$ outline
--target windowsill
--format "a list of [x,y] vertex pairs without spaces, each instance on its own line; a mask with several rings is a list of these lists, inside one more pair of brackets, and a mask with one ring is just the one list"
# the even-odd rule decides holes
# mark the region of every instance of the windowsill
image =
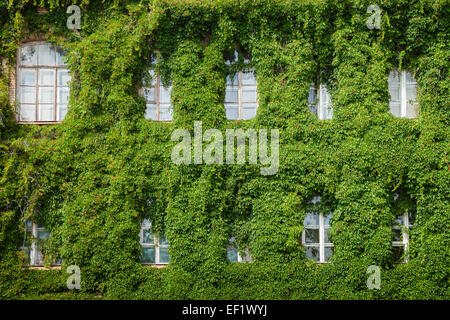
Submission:
[[61,269],[61,265],[53,265],[49,267],[39,266],[23,266],[24,269],[33,270],[59,270]]
[[162,268],[166,267],[170,264],[168,263],[163,263],[155,264],[147,263],[143,263],[142,266],[145,267]]
[[16,123],[23,125],[31,124],[32,125],[53,125],[60,124],[63,122],[59,121],[19,121]]

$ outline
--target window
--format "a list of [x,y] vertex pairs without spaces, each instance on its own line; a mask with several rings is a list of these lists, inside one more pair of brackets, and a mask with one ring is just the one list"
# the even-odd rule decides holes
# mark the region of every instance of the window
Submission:
[[[320,120],[332,119],[333,115],[333,108],[330,97],[328,93],[326,85],[323,84],[319,85],[319,91],[318,89],[319,94],[317,94],[317,88],[313,82],[310,87],[308,101],[309,107],[312,113],[317,115]],[[319,96],[318,102],[317,100],[317,96]]]
[[416,100],[417,83],[412,74],[407,71],[402,71],[394,70],[390,72],[388,79],[388,85],[390,96],[390,111],[394,116],[406,118],[417,118],[418,114],[418,104]]
[[[244,71],[240,70],[233,75],[228,75],[226,79],[226,84],[225,99],[224,103],[227,119],[232,120],[247,120],[252,118],[256,115],[256,111],[258,106],[257,97],[257,84],[254,70],[248,70]],[[234,61],[227,60],[227,64],[230,65],[238,61],[238,53],[234,52]],[[247,63],[249,62],[246,58],[243,63]]]
[[235,238],[231,236],[229,243],[227,247],[227,259],[231,262],[251,262],[252,260],[252,256],[251,258],[249,251],[248,253],[248,248],[245,249],[245,255],[241,256],[235,243]]
[[58,122],[63,120],[67,112],[68,105],[69,91],[68,84],[71,78],[66,65],[63,61],[64,53],[63,49],[47,43],[28,43],[20,47],[17,75],[17,97],[20,107],[18,118],[19,122]]
[[398,216],[394,222],[393,231],[393,240],[392,242],[394,254],[394,260],[397,262],[408,262],[408,258],[404,256],[408,249],[409,239],[409,231],[413,226],[415,220],[416,210],[406,210],[403,214]]
[[312,259],[320,263],[324,263],[328,261],[333,252],[333,245],[330,241],[329,235],[330,221],[332,212],[325,213],[321,212],[324,211],[318,208],[321,201],[321,196],[315,196],[309,204],[307,208],[306,216],[304,222],[304,230],[302,236],[302,242],[306,249],[306,255],[308,259]]
[[149,220],[145,219],[143,222],[141,227],[140,238],[143,254],[142,252],[141,262],[144,264],[166,264],[170,262],[169,252],[168,249],[169,245],[166,237],[159,237],[152,232],[151,223]]
[[141,90],[141,93],[144,97],[146,101],[146,106],[145,119],[151,119],[157,121],[171,121],[173,118],[173,108],[171,104],[171,92],[172,86],[165,88],[162,84],[160,74],[155,74],[154,70],[150,70],[149,73],[152,80],[149,84],[144,81],[144,86]]
[[[48,239],[50,234],[44,227],[39,225],[29,220],[26,221],[25,229],[26,229],[24,241],[22,248],[22,251],[26,254],[27,263],[32,266],[44,266],[44,256],[42,252],[42,245],[44,241]],[[61,264],[58,262],[54,264]]]

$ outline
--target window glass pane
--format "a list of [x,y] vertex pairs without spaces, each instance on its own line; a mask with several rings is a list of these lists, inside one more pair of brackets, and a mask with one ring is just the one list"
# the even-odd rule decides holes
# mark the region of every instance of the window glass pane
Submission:
[[319,229],[305,229],[305,243],[319,243]]
[[37,64],[37,47],[33,45],[29,45],[29,46],[22,47],[20,50],[20,64],[24,66],[32,66]]
[[254,73],[254,71],[246,71],[242,72],[242,84],[245,85],[256,85],[256,79]]
[[63,61],[65,60],[64,58],[66,55],[65,51],[62,47],[58,46],[56,47],[56,51],[57,65],[65,65],[67,64]]
[[67,113],[67,105],[58,105],[59,114],[58,118],[58,122],[59,121],[65,120],[64,119]]
[[69,100],[69,88],[65,87],[59,87],[58,90],[58,103],[61,104],[68,104]]
[[159,240],[159,245],[168,245],[168,241],[166,237],[160,237]]
[[148,119],[156,120],[156,104],[147,104],[146,107],[145,118]]
[[388,85],[391,86],[400,86],[400,72],[399,72],[396,70],[392,70],[389,75],[388,78]]
[[54,105],[52,104],[39,104],[39,121],[52,121],[54,120],[53,115],[54,109]]
[[146,100],[147,101],[155,101],[155,89],[153,87],[149,88],[145,87],[147,88],[143,88],[143,96]]
[[400,86],[389,86],[390,101],[394,101],[399,102],[401,99]]
[[232,89],[228,88],[230,89],[226,89],[225,96],[225,101],[228,102],[232,102],[237,103],[238,101],[238,89]]
[[36,71],[37,70],[31,69],[21,69],[20,72],[20,82],[19,80],[20,85],[29,85],[34,86],[36,78],[35,79]]
[[324,242],[327,243],[331,243],[331,241],[329,235],[329,228],[325,228],[324,231]]
[[333,247],[325,247],[325,261],[327,262],[332,255],[334,251]]
[[404,247],[402,246],[394,246],[393,249],[393,257],[395,262],[402,262],[402,258],[404,251]]
[[39,85],[42,86],[54,86],[55,78],[54,79],[54,74],[55,70],[53,69],[40,69],[39,72]]
[[142,263],[155,263],[155,248],[153,247],[143,247],[143,252],[142,257],[141,259]]
[[238,120],[238,105],[236,104],[225,104],[225,108],[226,114],[227,119],[232,120]]
[[238,250],[235,248],[228,248],[227,251],[227,259],[231,262],[238,262]]
[[398,215],[394,221],[394,224],[397,225],[404,225],[404,219],[403,215],[399,215],[399,217]]
[[398,228],[394,228],[393,231],[393,241],[398,242],[403,242],[403,239],[402,230]]
[[244,87],[242,91],[242,100],[244,103],[247,102],[255,102],[257,101],[256,88],[257,87],[252,87],[246,88]]
[[44,240],[48,239],[49,235],[50,235],[48,231],[46,230],[39,230],[37,234],[38,238],[42,240]]
[[311,104],[316,104],[317,100],[316,89],[314,85],[312,84],[309,89],[308,103]]
[[414,78],[412,73],[407,71],[405,73],[406,82],[407,86],[409,84],[416,84],[416,79]]
[[168,248],[164,247],[160,247],[159,250],[159,263],[168,263],[170,262],[169,251],[168,253]]
[[241,117],[243,120],[247,120],[252,118],[255,117],[256,113],[257,106],[256,104],[244,103],[243,102],[243,107],[241,111]]
[[331,212],[327,214],[324,214],[324,225],[330,225],[331,218],[332,214],[332,212]]
[[169,104],[162,104],[161,102],[160,106],[159,119],[161,121],[171,121],[172,119],[172,106]]
[[170,95],[172,87],[171,86],[168,88],[164,88],[162,85],[160,88],[160,102],[163,103],[170,103],[171,95]]
[[143,232],[143,237],[142,242],[148,244],[152,244],[154,240],[153,237],[153,235],[149,229],[144,229]]
[[319,251],[319,246],[308,246],[306,250],[306,255],[307,259],[312,259],[317,262],[321,261],[320,260]]
[[58,86],[68,86],[71,79],[71,77],[67,69],[62,69],[64,70],[59,69],[61,70],[58,70]]
[[397,117],[401,117],[401,104],[399,103],[394,102],[390,102],[389,107],[390,105],[390,113]]
[[238,84],[238,73],[236,72],[233,77],[232,79],[230,75],[229,74],[226,78],[226,84],[229,85],[237,86]]
[[39,103],[49,104],[54,103],[54,87],[40,87],[39,90]]
[[38,64],[41,65],[50,66],[54,66],[55,64],[55,52],[54,47],[50,44],[39,44],[38,47],[39,54],[38,58],[39,58]]
[[19,92],[20,98],[20,102],[25,103],[35,103],[36,101],[36,91],[35,87],[20,87],[20,94]]
[[406,110],[406,117],[410,119],[413,119],[418,117],[418,108],[419,106],[417,102],[412,101],[408,101],[407,103]]
[[36,119],[36,105],[32,104],[34,105],[21,104],[20,109],[20,120],[23,121],[35,121]]
[[304,221],[304,225],[307,226],[318,226],[319,224],[319,213],[315,212],[306,212],[306,216]]

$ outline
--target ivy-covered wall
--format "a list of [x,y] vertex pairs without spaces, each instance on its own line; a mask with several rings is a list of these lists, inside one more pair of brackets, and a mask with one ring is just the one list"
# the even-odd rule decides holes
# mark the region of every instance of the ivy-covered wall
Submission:
[[[449,242],[450,208],[450,98],[449,51],[450,6],[448,0],[321,0],[159,0],[125,1],[13,0],[0,2],[0,55],[3,61],[0,83],[0,298],[97,298],[180,299],[448,299],[450,259]],[[45,35],[47,41],[60,44],[69,52],[68,64],[72,74],[70,109],[62,124],[45,126],[17,124],[8,94],[16,52],[23,38]],[[280,167],[276,175],[261,176],[258,165],[173,165],[171,134],[175,128],[192,129],[196,120],[202,120],[204,128],[263,128],[280,130]],[[307,259],[301,241],[306,203],[319,193],[333,210],[331,233],[335,251],[329,263],[319,265]],[[257,73],[259,104],[256,117],[247,121],[227,121],[223,104],[226,75],[238,69],[246,56]],[[145,101],[137,92],[153,57],[164,83],[173,83],[174,121],[167,123],[144,119]],[[389,113],[388,73],[393,68],[412,70],[417,80],[420,111],[418,119],[397,118]],[[20,251],[26,218],[44,225],[52,233],[45,250],[47,263],[61,256],[62,269],[46,271],[24,269]],[[158,232],[168,234],[171,262],[167,268],[141,267],[139,233],[142,218],[149,218]],[[417,206],[417,217],[411,235],[409,263],[397,264],[393,258],[391,224],[402,209],[394,201],[394,192],[402,195],[403,206]],[[320,74],[330,89],[334,110],[333,120],[320,121],[308,109],[308,89]],[[247,245],[254,259],[252,263],[228,263],[226,247],[232,234],[243,249]],[[66,28],[66,8],[74,3],[82,8],[82,29],[77,33]],[[66,289],[66,266],[77,265],[81,268],[82,290]],[[381,267],[381,289],[369,290],[366,285],[368,265]],[[367,6],[375,4],[381,8],[381,29],[367,28]],[[226,53],[240,51],[239,64],[230,68],[225,62]],[[38,7],[46,8],[48,13],[37,12]]]

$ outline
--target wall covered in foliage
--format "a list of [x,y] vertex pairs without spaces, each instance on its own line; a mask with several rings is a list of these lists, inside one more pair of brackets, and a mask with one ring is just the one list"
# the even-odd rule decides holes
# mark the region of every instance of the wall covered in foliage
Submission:
[[[449,299],[450,254],[450,74],[450,6],[447,0],[340,1],[260,0],[131,0],[123,1],[13,0],[0,2],[0,53],[3,63],[0,79],[0,295],[2,299],[30,297],[79,298],[93,297],[99,293],[110,298],[169,299]],[[62,124],[47,126],[17,124],[7,93],[16,63],[16,51],[23,40],[33,35],[45,35],[47,41],[60,44],[68,53],[68,64],[72,74],[70,109]],[[171,132],[177,128],[193,129],[193,121],[202,120],[204,129],[259,128],[280,129],[280,167],[277,175],[260,176],[259,165],[174,165],[171,160]],[[225,62],[226,53],[239,50],[238,68],[246,56],[257,73],[259,104],[256,117],[246,121],[227,121],[223,104],[226,75],[233,71]],[[329,263],[319,265],[307,259],[301,241],[306,202],[318,193],[332,206],[331,235],[335,250]],[[144,119],[145,103],[138,90],[154,56],[164,83],[172,83],[173,122],[158,122]],[[420,114],[417,119],[396,118],[389,113],[388,73],[395,68],[412,70],[417,80]],[[20,250],[26,218],[46,226],[52,234],[45,248],[47,263],[62,257],[62,270],[41,271],[24,269]],[[157,231],[168,234],[171,262],[163,270],[141,266],[139,232],[143,218],[149,218]],[[404,206],[417,206],[417,217],[411,235],[409,263],[397,264],[393,258],[391,225],[400,210],[393,193],[402,194]],[[320,120],[308,110],[308,89],[320,73],[330,89],[334,110],[333,120]],[[229,236],[234,235],[241,248],[249,247],[253,263],[229,263],[226,258]],[[66,28],[66,8],[74,2],[82,8],[82,29],[77,33]],[[79,265],[83,279],[80,291],[65,288],[66,266]],[[381,266],[381,290],[369,290],[366,285],[368,265]],[[381,8],[381,29],[367,28],[367,6],[374,4]],[[38,12],[38,8],[47,8],[47,13]]]

